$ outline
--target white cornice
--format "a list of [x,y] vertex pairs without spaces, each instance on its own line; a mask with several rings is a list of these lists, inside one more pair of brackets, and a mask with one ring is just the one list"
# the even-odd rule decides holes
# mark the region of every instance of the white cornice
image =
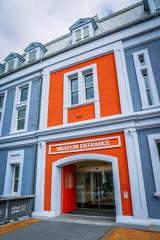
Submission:
[[88,136],[92,136],[102,134],[115,132],[122,131],[128,128],[136,128],[137,130],[149,128],[154,127],[160,127],[160,108],[154,109],[142,112],[139,112],[128,115],[119,115],[92,120],[76,123],[70,124],[63,126],[62,125],[55,127],[49,128],[42,131],[36,131],[28,132],[21,134],[16,134],[0,138],[0,148],[4,148],[6,146],[22,145],[27,144],[31,144],[42,141],[52,141],[58,140],[75,138]]

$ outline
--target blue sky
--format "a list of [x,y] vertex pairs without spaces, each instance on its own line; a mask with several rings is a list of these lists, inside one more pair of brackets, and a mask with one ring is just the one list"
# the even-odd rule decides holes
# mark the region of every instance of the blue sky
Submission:
[[74,23],[80,18],[87,17],[91,17],[97,14],[99,18],[103,17],[112,13],[135,3],[140,0],[72,0],[7,0],[1,0],[0,5],[0,62],[3,62],[4,58],[11,52],[17,52],[21,54],[24,53],[24,49],[33,41],[38,41],[44,43],[46,43],[52,40],[69,32],[69,27]]

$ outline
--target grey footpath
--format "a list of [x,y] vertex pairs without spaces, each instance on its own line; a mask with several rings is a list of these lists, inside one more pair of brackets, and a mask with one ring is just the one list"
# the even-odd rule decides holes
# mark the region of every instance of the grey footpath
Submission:
[[0,240],[97,240],[101,239],[104,235],[111,228],[104,226],[89,225],[84,224],[61,222],[51,221],[47,220],[43,220],[40,222],[21,229],[18,229],[17,231],[0,236]]

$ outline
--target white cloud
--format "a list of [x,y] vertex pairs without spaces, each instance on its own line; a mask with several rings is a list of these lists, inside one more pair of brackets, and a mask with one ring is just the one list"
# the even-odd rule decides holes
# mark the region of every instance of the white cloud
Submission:
[[139,1],[140,0],[83,0],[79,1],[71,0],[16,0],[2,0],[0,8],[0,63],[11,52],[16,52],[23,53],[24,48],[32,41],[39,41],[43,43],[50,41],[59,36],[61,36],[69,31],[69,27],[80,18],[93,16],[97,13],[99,17],[106,15],[111,12],[114,12],[121,9],[126,7]]

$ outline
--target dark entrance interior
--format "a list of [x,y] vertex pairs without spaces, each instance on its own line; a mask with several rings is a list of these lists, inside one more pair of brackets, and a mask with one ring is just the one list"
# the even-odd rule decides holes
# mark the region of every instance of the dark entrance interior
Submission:
[[[65,206],[72,206],[66,210],[68,211],[63,211],[63,213],[71,214],[97,216],[111,217],[115,217],[115,207],[114,190],[112,169],[112,165],[109,163],[98,161],[85,161],[64,167],[63,171],[63,179],[62,183],[63,191],[65,194],[63,201],[65,202]],[[66,190],[66,186],[71,187]],[[62,203],[62,210],[64,209]]]

